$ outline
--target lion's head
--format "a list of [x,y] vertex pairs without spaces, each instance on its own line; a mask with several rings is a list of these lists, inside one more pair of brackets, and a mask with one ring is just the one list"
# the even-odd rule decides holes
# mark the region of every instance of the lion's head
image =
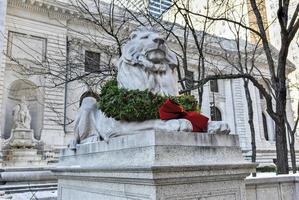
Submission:
[[123,47],[122,52],[123,53],[119,61],[118,68],[118,76],[117,78],[119,86],[129,89],[136,89],[143,90],[147,89],[155,93],[158,93],[170,95],[177,95],[177,78],[173,69],[179,64],[176,56],[168,47],[165,41],[160,34],[152,30],[142,29],[132,32],[128,41]]
[[169,49],[166,44],[165,40],[162,38],[160,34],[152,30],[145,29],[141,29],[131,33],[129,41],[124,45],[123,50],[123,56],[124,62],[133,65],[139,65],[144,67],[151,71],[165,71],[165,68],[161,67],[161,65],[166,64],[170,67],[173,68],[178,64],[176,55],[171,51]]

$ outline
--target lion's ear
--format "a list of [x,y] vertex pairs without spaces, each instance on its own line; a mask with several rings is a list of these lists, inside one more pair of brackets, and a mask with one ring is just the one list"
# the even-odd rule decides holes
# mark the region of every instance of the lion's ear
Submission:
[[125,62],[130,64],[133,65],[137,64],[138,62],[137,56],[136,53],[136,46],[134,45],[125,45],[122,52],[123,53],[122,56],[123,57]]

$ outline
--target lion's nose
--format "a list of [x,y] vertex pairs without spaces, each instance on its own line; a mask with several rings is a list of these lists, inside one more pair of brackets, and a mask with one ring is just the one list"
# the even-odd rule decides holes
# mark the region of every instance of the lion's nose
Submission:
[[157,38],[153,39],[154,42],[159,44],[163,44],[165,42],[164,39],[160,38]]

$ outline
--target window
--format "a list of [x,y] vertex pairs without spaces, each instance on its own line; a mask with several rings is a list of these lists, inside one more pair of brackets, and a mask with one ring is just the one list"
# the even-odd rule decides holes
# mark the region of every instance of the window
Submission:
[[263,127],[265,140],[269,141],[269,137],[267,123],[267,119],[264,113],[262,113]]
[[218,107],[213,106],[211,108],[211,120],[214,121],[222,121],[221,111],[217,108]]
[[85,68],[85,72],[94,73],[98,73],[100,72],[100,68],[101,54],[97,52],[89,51],[85,51],[85,62],[84,64]]
[[213,92],[219,92],[218,85],[218,81],[216,80],[211,80],[210,83],[210,91]]
[[185,76],[186,82],[185,80],[186,89],[191,90],[194,88],[194,72],[187,70],[185,72]]
[[35,36],[9,31],[8,36],[9,34],[8,47],[8,57],[20,61],[25,61],[25,60],[38,63],[45,61],[46,57],[46,50],[47,40],[48,39]]
[[166,10],[172,5],[172,1],[170,0],[149,0],[149,5],[148,10],[151,15],[154,16],[158,17]]

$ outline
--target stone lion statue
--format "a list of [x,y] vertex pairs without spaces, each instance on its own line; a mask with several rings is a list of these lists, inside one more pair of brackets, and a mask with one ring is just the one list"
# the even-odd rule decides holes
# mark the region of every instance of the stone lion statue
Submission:
[[[137,89],[142,90],[148,90],[156,94],[178,96],[178,81],[175,69],[178,65],[178,61],[176,56],[168,47],[165,41],[160,34],[154,31],[145,29],[143,30],[138,30],[132,33],[129,40],[123,47],[123,54],[120,58],[118,64],[118,72],[117,77],[118,87],[133,90]],[[84,143],[91,140],[95,137],[108,141],[112,137],[127,134],[132,134],[141,131],[153,129],[161,129],[167,131],[192,131],[192,123],[186,119],[180,119],[162,120],[158,119],[141,122],[136,122],[118,121],[112,118],[107,118],[102,111],[96,109],[96,100],[92,97],[86,97],[83,100],[75,121],[75,132],[76,138],[71,146],[74,147],[78,143]],[[230,131],[226,124],[222,123],[217,125],[213,124],[213,130],[208,130],[211,132],[214,130],[221,130],[223,134]]]

